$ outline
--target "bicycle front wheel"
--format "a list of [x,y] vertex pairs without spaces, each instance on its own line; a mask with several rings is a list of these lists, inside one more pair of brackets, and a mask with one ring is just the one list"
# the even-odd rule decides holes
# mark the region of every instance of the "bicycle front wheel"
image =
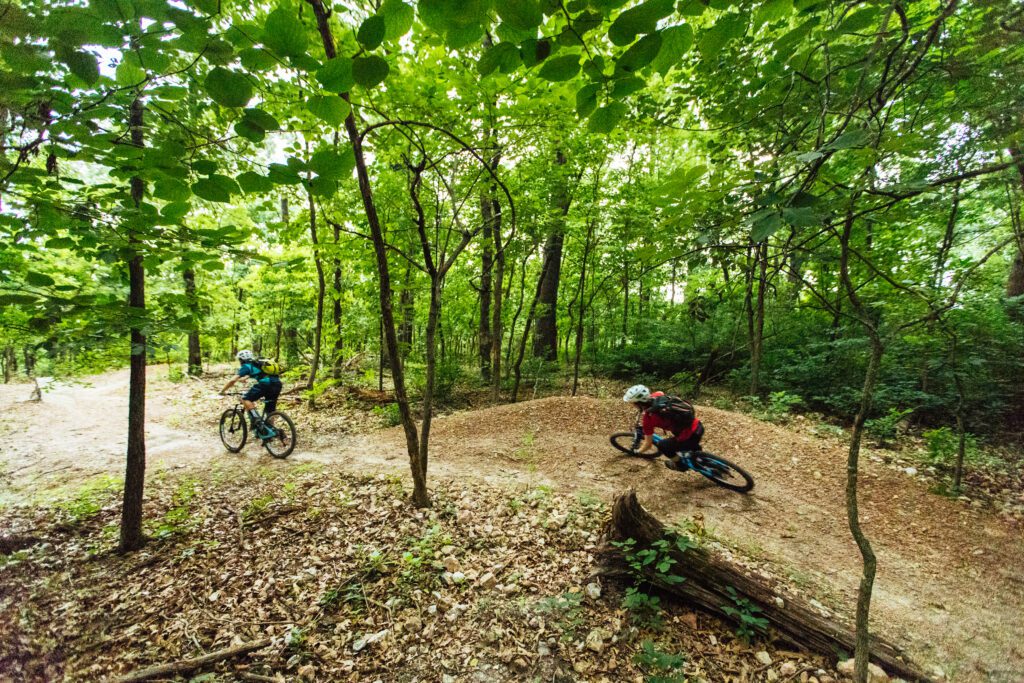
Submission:
[[291,454],[295,447],[296,439],[295,427],[290,417],[284,413],[274,411],[265,418],[265,428],[270,431],[269,435],[263,439],[263,445],[273,457],[282,459]]
[[634,432],[620,432],[611,435],[609,439],[612,446],[618,450],[631,456],[646,458],[650,459],[656,457],[660,454],[657,450],[645,453],[639,453],[633,449],[633,444],[635,437]]
[[220,437],[226,449],[232,453],[236,453],[240,452],[246,443],[248,427],[243,413],[235,409],[228,409],[223,414],[220,420]]
[[754,488],[754,480],[745,470],[724,458],[705,452],[693,454],[693,469],[718,485],[737,492],[746,493]]

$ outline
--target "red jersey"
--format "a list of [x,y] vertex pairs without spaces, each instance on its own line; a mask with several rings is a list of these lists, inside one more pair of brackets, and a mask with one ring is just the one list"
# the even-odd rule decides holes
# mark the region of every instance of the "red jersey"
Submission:
[[664,416],[644,411],[642,418],[642,428],[644,436],[649,436],[653,434],[656,428],[659,428],[671,432],[680,440],[688,439],[696,430],[700,426],[700,422],[695,416],[692,422],[688,427],[681,428],[670,420]]

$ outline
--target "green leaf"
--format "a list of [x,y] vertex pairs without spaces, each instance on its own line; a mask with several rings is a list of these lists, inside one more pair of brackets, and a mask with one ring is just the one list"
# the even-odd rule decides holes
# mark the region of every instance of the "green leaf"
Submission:
[[662,36],[658,33],[651,33],[633,44],[616,62],[616,68],[626,72],[635,72],[651,64],[656,58],[662,46]]
[[503,42],[486,49],[477,64],[477,71],[484,76],[488,75],[498,69],[503,73],[511,73],[521,62],[519,50],[513,43]]
[[633,93],[638,91],[645,87],[646,81],[641,78],[633,76],[627,76],[627,77],[616,80],[612,88],[611,97],[617,99],[622,99]]
[[689,51],[693,43],[693,30],[688,24],[683,24],[669,27],[661,31],[662,40],[662,46],[654,63],[654,70],[664,75],[675,65],[679,62],[684,54]]
[[414,8],[401,0],[386,0],[380,7],[379,13],[384,19],[386,27],[385,34],[385,40],[394,41],[406,34],[412,27],[414,19]]
[[153,195],[157,198],[172,202],[178,202],[186,200],[191,196],[191,192],[187,184],[177,179],[161,177],[157,179],[154,184]]
[[545,62],[537,74],[546,80],[550,81],[559,82],[568,80],[574,77],[580,70],[579,53],[574,53],[553,58]]
[[280,124],[272,115],[261,109],[255,108],[248,108],[244,110],[244,119],[250,122],[254,125],[266,131],[280,129]]
[[360,26],[357,33],[357,41],[367,50],[372,50],[379,46],[383,42],[386,32],[386,23],[384,18],[379,15],[373,15],[364,20]]
[[879,12],[877,8],[868,7],[855,12],[847,16],[836,29],[836,33],[841,34],[858,33],[872,26],[879,18]]
[[520,44],[520,57],[524,65],[529,68],[547,59],[551,52],[551,44],[549,40],[544,39],[540,40],[532,39],[527,39]]
[[271,53],[261,48],[249,48],[241,51],[240,56],[241,65],[251,72],[258,72],[273,69],[279,62]]
[[351,59],[346,57],[338,57],[328,60],[316,73],[316,79],[328,90],[339,93],[348,92],[355,83],[353,76],[353,63]]
[[62,59],[67,65],[73,74],[90,86],[95,84],[99,77],[99,70],[97,60],[93,54],[80,50],[69,53]]
[[543,14],[537,0],[495,0],[495,8],[502,22],[518,30],[528,30],[535,29],[543,22]]
[[245,171],[236,178],[243,194],[260,194],[267,193],[273,190],[274,184],[270,179],[255,172],[251,171]]
[[762,242],[770,237],[776,232],[783,227],[784,224],[779,213],[772,209],[763,209],[752,216],[752,224],[751,237],[754,242]]
[[54,285],[55,283],[54,279],[48,275],[33,271],[28,271],[26,274],[26,281],[28,285],[39,287],[48,287]]
[[336,126],[343,123],[349,112],[350,108],[348,103],[342,97],[331,95],[333,96],[316,96],[310,97],[307,101],[307,109],[316,116],[327,123]]
[[215,161],[204,159],[192,161],[192,167],[195,172],[205,175],[212,175],[217,169],[217,165]]
[[256,125],[251,121],[243,118],[234,124],[233,129],[236,134],[255,143],[261,142],[265,137],[265,129]]
[[611,132],[618,124],[627,111],[626,104],[619,102],[613,102],[598,109],[591,114],[588,123],[588,130],[593,133],[606,134]]
[[270,13],[267,18],[261,39],[267,47],[281,55],[298,57],[306,53],[307,39],[305,28],[291,9],[279,8]]
[[170,224],[178,224],[189,212],[192,206],[187,202],[175,202],[165,205],[160,212],[162,217]]
[[115,72],[115,78],[119,85],[130,86],[135,85],[146,79],[146,72],[140,62],[138,55],[133,51],[128,51],[122,54],[122,58]]
[[353,60],[352,67],[353,78],[358,85],[369,88],[377,85],[385,80],[389,72],[390,68],[387,61],[381,57],[372,54],[371,56],[359,57]]
[[630,44],[638,34],[647,34],[655,31],[658,21],[673,12],[674,0],[647,0],[642,3],[621,13],[609,28],[608,35],[613,44],[623,46]]
[[789,16],[794,11],[793,0],[766,0],[762,4],[756,11],[754,17],[754,23],[758,28],[764,24],[779,20]]
[[718,54],[728,41],[742,36],[746,25],[746,20],[744,16],[737,14],[728,14],[718,19],[714,26],[703,32],[698,42],[703,60],[714,60]]
[[355,166],[355,157],[350,147],[341,152],[328,147],[314,152],[309,162],[309,168],[320,177],[339,179],[350,173]]
[[222,106],[236,108],[245,106],[252,97],[253,91],[252,85],[246,76],[242,73],[229,70],[223,67],[216,67],[209,72],[203,85],[213,100]]
[[833,150],[840,150],[864,146],[872,137],[868,131],[860,129],[856,129],[845,132],[831,142],[823,146],[822,149]]
[[820,219],[815,210],[811,207],[787,207],[782,210],[782,214],[785,220],[791,225],[798,227],[806,227],[815,226],[820,224]]
[[601,83],[589,83],[576,92],[576,111],[580,117],[588,117],[597,108],[597,94],[601,88]]
[[680,15],[685,16],[699,16],[703,14],[707,8],[707,5],[701,0],[682,0],[679,4],[677,10]]
[[220,174],[214,174],[207,178],[200,179],[192,185],[192,190],[195,195],[208,201],[225,203],[230,201],[232,194],[236,194],[240,192],[238,184],[231,178]]
[[40,300],[36,296],[27,294],[5,293],[0,295],[0,305],[17,305],[22,304],[29,305],[39,303]]

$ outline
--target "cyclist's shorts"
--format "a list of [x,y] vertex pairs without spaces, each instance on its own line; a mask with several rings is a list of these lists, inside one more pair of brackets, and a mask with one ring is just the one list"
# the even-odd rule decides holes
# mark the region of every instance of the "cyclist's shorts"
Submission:
[[278,380],[276,381],[261,381],[256,383],[247,390],[243,397],[246,400],[255,402],[262,398],[265,400],[265,413],[269,413],[276,409],[276,403],[282,389],[282,383]]

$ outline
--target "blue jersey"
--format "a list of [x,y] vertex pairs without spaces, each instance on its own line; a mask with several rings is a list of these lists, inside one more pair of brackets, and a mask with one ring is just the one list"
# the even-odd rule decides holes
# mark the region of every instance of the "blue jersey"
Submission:
[[237,372],[237,375],[241,377],[253,377],[257,382],[264,383],[269,383],[272,381],[272,377],[263,372],[259,367],[252,363],[243,363]]

